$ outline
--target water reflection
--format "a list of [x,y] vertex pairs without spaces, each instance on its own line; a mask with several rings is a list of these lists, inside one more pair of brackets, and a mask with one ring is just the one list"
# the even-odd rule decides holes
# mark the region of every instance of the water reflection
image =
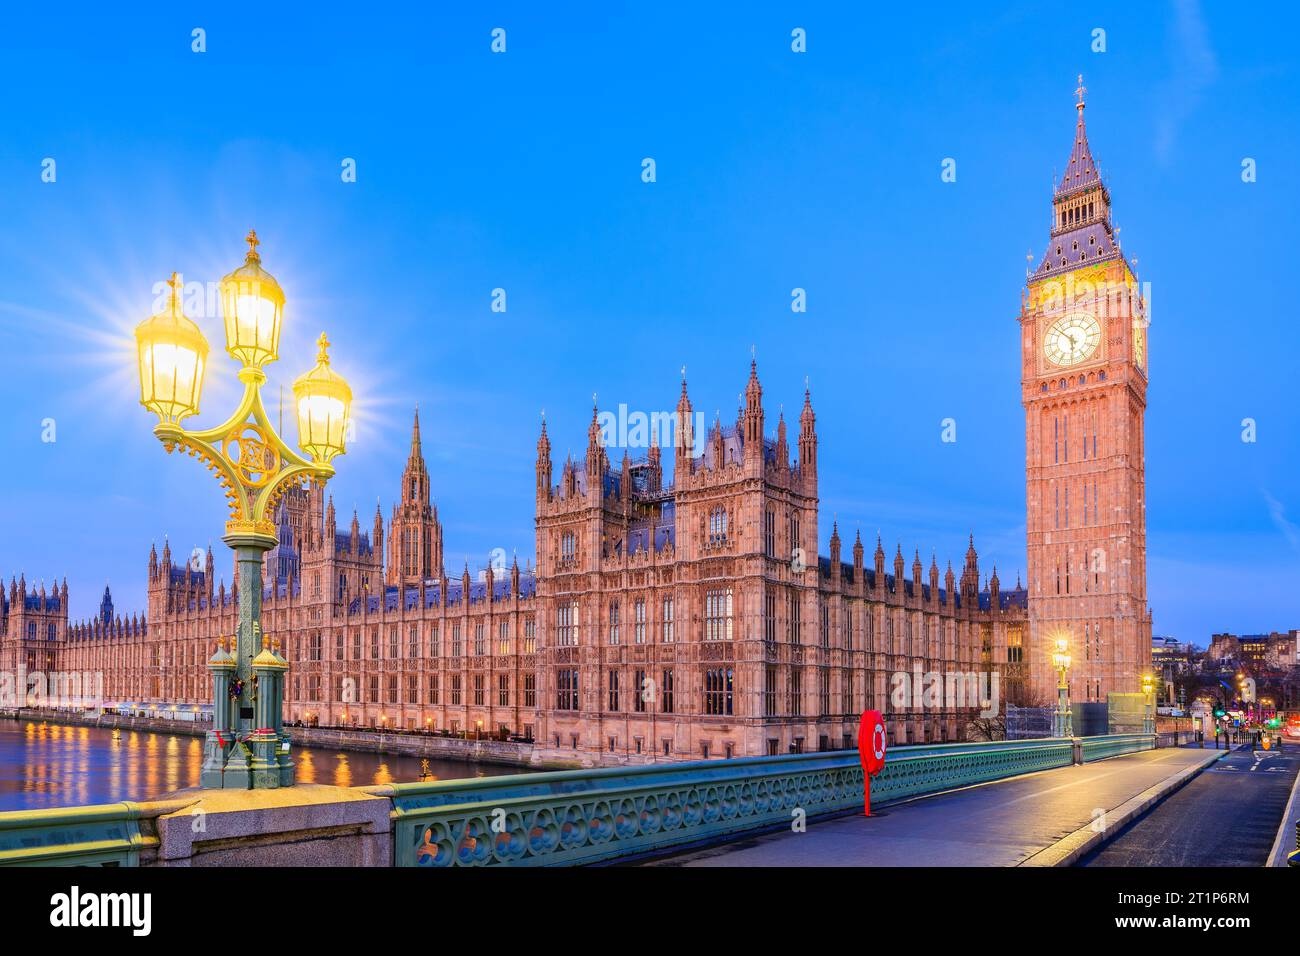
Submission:
[[[198,737],[31,722],[0,721],[0,811],[150,799],[198,784],[202,760],[202,740]],[[302,748],[294,749],[298,782],[354,786],[433,779],[450,779],[520,772],[514,768],[383,754]]]

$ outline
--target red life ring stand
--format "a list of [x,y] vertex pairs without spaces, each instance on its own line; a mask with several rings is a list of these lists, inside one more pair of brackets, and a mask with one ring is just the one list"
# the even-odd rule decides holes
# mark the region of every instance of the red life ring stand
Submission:
[[887,735],[882,713],[876,710],[867,710],[862,713],[860,722],[858,742],[859,754],[864,773],[864,814],[870,817],[870,778],[880,773],[884,766],[887,748]]

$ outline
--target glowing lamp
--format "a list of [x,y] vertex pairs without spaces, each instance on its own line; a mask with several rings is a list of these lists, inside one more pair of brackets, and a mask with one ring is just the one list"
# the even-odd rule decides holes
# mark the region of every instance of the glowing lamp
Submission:
[[172,273],[168,303],[164,310],[141,323],[135,330],[141,391],[141,404],[156,414],[162,422],[178,423],[185,417],[198,414],[204,373],[209,346],[199,326],[183,314],[178,274]]
[[278,357],[278,348],[285,297],[276,279],[263,269],[256,247],[260,243],[254,230],[245,238],[250,247],[244,264],[223,278],[220,287],[226,335],[226,348],[230,355],[247,367],[260,368]]
[[345,452],[345,435],[352,398],[351,390],[344,379],[331,369],[327,351],[329,343],[323,332],[318,340],[318,363],[313,369],[298,378],[293,384],[298,420],[299,446],[316,461],[327,463],[334,457]]
[[1056,668],[1061,670],[1068,669],[1071,662],[1071,658],[1068,652],[1068,641],[1063,637],[1056,640],[1056,651],[1053,655],[1053,660]]

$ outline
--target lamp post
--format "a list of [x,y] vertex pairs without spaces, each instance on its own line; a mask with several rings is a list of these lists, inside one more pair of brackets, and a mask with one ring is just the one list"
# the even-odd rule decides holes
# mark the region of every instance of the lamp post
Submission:
[[1053,658],[1053,663],[1058,673],[1058,704],[1055,718],[1054,735],[1058,737],[1072,736],[1072,717],[1069,704],[1067,674],[1071,662],[1067,639],[1063,636],[1057,638]]
[[179,447],[215,473],[230,507],[223,540],[236,553],[238,618],[235,640],[219,645],[208,663],[213,682],[214,703],[213,726],[205,741],[201,786],[219,788],[273,788],[293,785],[294,774],[281,714],[287,661],[279,654],[279,642],[266,639],[261,624],[263,554],[277,544],[274,520],[275,508],[289,488],[327,480],[335,474],[331,459],[345,452],[345,435],[352,398],[348,384],[330,367],[325,334],[320,335],[317,365],[293,384],[301,456],[290,449],[272,427],[259,391],[266,380],[264,366],[277,359],[285,297],[277,281],[262,268],[256,233],[250,230],[245,263],[224,278],[220,286],[227,352],[242,365],[238,375],[245,394],[233,413],[217,427],[191,431],[181,426],[184,419],[198,414],[209,346],[198,326],[183,314],[179,282],[173,273],[166,308],[135,328],[142,404],[160,418],[153,431],[169,454]]
[[1146,673],[1141,677],[1144,706],[1143,734],[1155,734],[1154,705],[1154,693],[1155,683],[1152,674]]

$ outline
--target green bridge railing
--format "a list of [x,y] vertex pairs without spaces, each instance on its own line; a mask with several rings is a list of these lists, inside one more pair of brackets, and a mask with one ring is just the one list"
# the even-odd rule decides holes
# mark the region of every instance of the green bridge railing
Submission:
[[[743,833],[788,826],[802,813],[805,820],[862,807],[863,776],[856,751],[834,752],[534,774],[364,788],[369,792],[389,797],[393,804],[394,863],[398,866],[542,866],[588,864],[652,853]],[[873,806],[1074,763],[1076,742],[1068,737],[1020,741],[894,747],[871,788]],[[1082,760],[1094,760],[1155,747],[1154,734],[1087,738],[1080,746]]]
[[159,816],[186,808],[197,802],[197,798],[136,803],[132,802],[0,813],[0,866],[139,866],[143,855],[159,846],[153,823]]

